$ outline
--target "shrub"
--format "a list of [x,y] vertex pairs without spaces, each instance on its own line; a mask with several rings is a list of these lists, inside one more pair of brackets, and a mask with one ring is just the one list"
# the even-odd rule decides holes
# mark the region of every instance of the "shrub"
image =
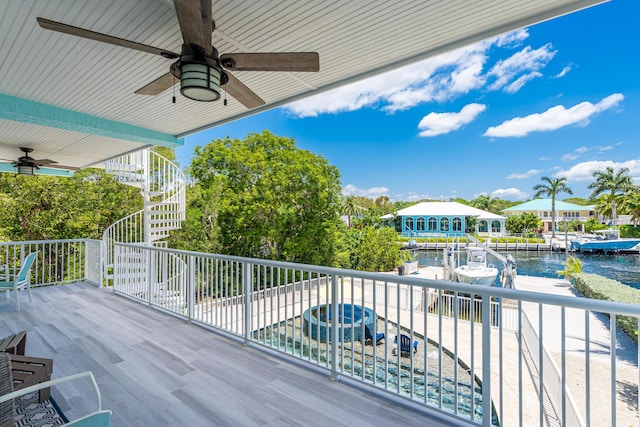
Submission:
[[[631,287],[614,280],[603,277],[595,274],[577,273],[572,276],[574,281],[575,288],[586,297],[596,299],[627,303],[636,304],[640,304],[640,290]],[[638,342],[638,321],[636,317],[620,315],[617,318],[617,325],[636,342]]]
[[562,264],[565,269],[557,271],[558,277],[563,276],[568,280],[569,279],[576,274],[581,273],[583,266],[582,261],[578,258],[573,256],[569,256]]

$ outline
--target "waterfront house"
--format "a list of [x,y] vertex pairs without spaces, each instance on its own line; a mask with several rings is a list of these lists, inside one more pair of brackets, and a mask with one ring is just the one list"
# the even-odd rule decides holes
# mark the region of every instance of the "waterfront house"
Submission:
[[[521,215],[525,213],[532,213],[542,220],[543,227],[543,231],[552,231],[552,199],[535,199],[503,210],[504,216]],[[583,206],[557,200],[555,202],[555,217],[556,231],[560,231],[564,220],[569,221],[576,220],[584,222],[592,218],[597,218],[597,214],[592,205]]]
[[422,202],[398,211],[396,215],[396,227],[403,237],[463,236],[469,232],[490,236],[503,236],[505,231],[505,217],[456,202]]

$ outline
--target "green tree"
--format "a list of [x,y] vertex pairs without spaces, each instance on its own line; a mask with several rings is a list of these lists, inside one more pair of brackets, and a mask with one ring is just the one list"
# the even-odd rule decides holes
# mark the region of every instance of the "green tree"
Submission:
[[476,198],[471,201],[471,205],[476,208],[479,209],[490,212],[497,213],[496,211],[497,207],[498,199],[494,198],[490,195],[486,194],[482,194]]
[[507,230],[511,233],[528,233],[533,232],[538,229],[541,225],[541,219],[531,212],[527,212],[520,215],[512,215],[508,216],[505,222],[505,226]]
[[[611,211],[613,214],[613,203],[617,203],[616,196],[618,194],[623,194],[633,186],[633,183],[628,168],[620,168],[619,170],[615,171],[613,167],[608,167],[603,171],[596,171],[593,173],[594,181],[587,187],[592,190],[592,192],[589,199],[594,199],[600,195],[606,193],[609,195],[609,201],[612,205]],[[614,228],[615,226],[615,217],[614,220]]]
[[361,230],[349,230],[352,247],[351,252],[351,268],[363,271],[388,271],[394,269],[399,263],[402,258],[401,256],[397,233],[392,229],[387,227],[381,228],[365,227]]
[[622,199],[620,204],[622,213],[631,215],[631,218],[634,222],[634,226],[638,226],[638,220],[640,220],[640,186],[631,186],[626,192]]
[[340,205],[340,214],[346,216],[347,216],[347,222],[348,228],[352,228],[351,218],[360,214],[363,210],[362,206],[358,203],[358,199],[353,196],[348,196],[343,198]]
[[186,217],[181,226],[181,228],[172,232],[169,239],[169,245],[174,248],[179,249],[211,253],[219,253],[221,249],[220,238],[220,230],[218,222],[218,208],[220,204],[221,190],[216,187],[214,182],[209,188],[203,188],[199,183],[195,183],[187,188],[186,207]]
[[106,174],[101,170],[88,168],[76,172],[73,177],[33,176],[23,176],[11,174],[0,174],[0,210],[2,214],[2,221],[0,225],[0,235],[9,240],[35,240],[85,238],[100,239],[104,230],[114,222],[142,208],[142,199],[138,189],[118,183],[114,177]]
[[566,177],[558,178],[552,178],[545,176],[540,179],[544,182],[533,187],[534,192],[535,190],[534,198],[538,198],[542,195],[545,195],[551,198],[552,204],[552,237],[555,237],[556,219],[555,201],[558,194],[564,192],[569,194],[573,194],[571,189],[566,184]]
[[252,133],[242,140],[228,138],[215,140],[203,147],[197,147],[189,170],[192,177],[205,191],[216,191],[218,195],[212,203],[218,203],[216,211],[221,251],[235,255],[330,266],[334,250],[335,232],[339,223],[340,182],[338,170],[322,157],[296,147],[294,139],[276,136],[266,130],[261,133]]
[[618,206],[622,205],[623,195],[619,194],[614,195],[608,194],[601,194],[595,201],[594,205],[594,209],[604,218],[613,220],[614,217],[613,212],[613,205]]
[[513,234],[518,234],[524,232],[524,225],[522,221],[522,215],[508,215],[505,221],[505,226],[506,230]]

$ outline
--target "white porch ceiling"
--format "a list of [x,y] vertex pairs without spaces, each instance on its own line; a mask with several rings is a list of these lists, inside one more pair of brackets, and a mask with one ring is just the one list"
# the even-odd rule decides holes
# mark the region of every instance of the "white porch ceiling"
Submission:
[[32,157],[52,159],[69,166],[85,167],[150,144],[177,145],[188,134],[224,123],[480,40],[602,2],[598,0],[420,0],[416,1],[394,0],[370,1],[353,0],[213,1],[213,12],[216,28],[212,35],[212,43],[220,53],[314,51],[320,55],[320,73],[262,72],[236,72],[232,73],[267,102],[265,106],[249,110],[229,96],[227,107],[222,102],[202,103],[183,98],[176,87],[177,104],[172,103],[173,89],[154,97],[134,94],[136,90],[167,72],[172,61],[158,56],[42,29],[36,23],[37,16],[131,40],[180,53],[182,38],[175,13],[170,0],[0,0],[0,159],[16,159],[20,154],[18,147],[35,148]]

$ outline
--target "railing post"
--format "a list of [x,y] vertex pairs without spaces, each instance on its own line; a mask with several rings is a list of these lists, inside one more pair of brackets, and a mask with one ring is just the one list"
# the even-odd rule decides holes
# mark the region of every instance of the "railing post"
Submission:
[[250,344],[251,336],[251,325],[252,321],[251,316],[251,312],[253,285],[252,264],[248,263],[243,263],[243,279],[242,284],[244,303],[244,345],[247,346]]
[[152,258],[153,254],[150,247],[147,249],[145,249],[147,256],[145,257],[146,263],[146,270],[147,292],[148,306],[151,307],[152,305],[152,290],[153,292],[152,285],[153,280],[152,273],[152,266],[153,262]]
[[482,422],[483,426],[491,426],[492,422],[491,387],[491,324],[490,320],[491,304],[491,296],[483,294],[482,299],[482,409],[483,418]]
[[337,320],[338,300],[339,302],[338,293],[338,275],[332,275],[331,298],[331,310],[335,319],[333,319],[331,331],[331,373],[330,379],[336,381],[340,379],[338,372],[338,357],[339,323]]
[[191,254],[188,259],[188,281],[187,283],[188,301],[187,315],[189,323],[193,321],[195,310],[195,257]]

